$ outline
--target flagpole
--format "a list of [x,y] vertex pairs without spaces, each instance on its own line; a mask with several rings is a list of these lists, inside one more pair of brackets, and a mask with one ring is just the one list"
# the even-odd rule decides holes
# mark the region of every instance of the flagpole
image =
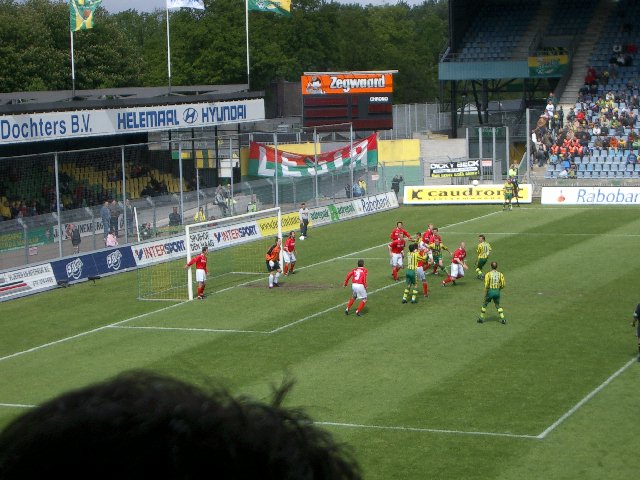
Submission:
[[171,77],[172,79],[171,70],[171,62],[170,39],[170,32],[169,11],[168,6],[166,6],[166,21],[167,43],[167,58],[168,80],[168,93],[171,94]]
[[316,127],[314,127],[313,135],[314,149],[314,172],[315,180],[314,178],[315,188],[315,203],[316,208],[318,205],[318,199],[319,195],[318,190],[318,173],[317,166],[318,168],[317,149],[317,134]]
[[249,43],[249,27],[248,20],[249,22],[248,9],[248,1],[250,0],[245,0],[245,19],[246,41],[246,55],[247,77],[247,83],[250,90],[250,64]]
[[71,65],[72,73],[71,71],[72,81],[72,98],[76,97],[75,96],[75,72],[74,51],[74,39],[73,30],[70,30],[70,37],[71,59]]
[[351,183],[350,188],[352,192],[352,196],[353,195],[354,173],[354,167],[355,169],[353,154],[353,125],[354,124],[350,123],[350,179]]
[[274,133],[273,136],[274,142],[275,164],[275,202],[274,207],[278,207],[279,205],[278,179],[278,150],[277,133]]

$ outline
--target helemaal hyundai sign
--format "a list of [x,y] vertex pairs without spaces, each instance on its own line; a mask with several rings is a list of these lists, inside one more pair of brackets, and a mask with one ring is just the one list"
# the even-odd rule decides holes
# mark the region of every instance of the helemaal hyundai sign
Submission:
[[265,120],[264,99],[242,100],[150,107],[112,109],[82,110],[0,116],[0,144],[5,144],[73,138],[80,136],[95,136],[167,130],[182,128],[193,128],[235,123],[252,122]]

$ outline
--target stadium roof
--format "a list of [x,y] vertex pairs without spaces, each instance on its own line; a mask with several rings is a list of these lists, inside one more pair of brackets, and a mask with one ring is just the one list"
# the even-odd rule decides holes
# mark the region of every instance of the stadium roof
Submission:
[[245,84],[233,84],[231,85],[212,85],[178,86],[171,87],[171,94],[167,86],[157,87],[118,88],[87,90],[77,90],[74,97],[71,90],[53,91],[0,93],[0,115],[22,114],[26,113],[70,110],[108,108],[120,108],[156,105],[168,105],[186,103],[220,101],[241,99],[260,98],[264,97],[264,92],[260,91],[254,92],[249,91],[249,86]]

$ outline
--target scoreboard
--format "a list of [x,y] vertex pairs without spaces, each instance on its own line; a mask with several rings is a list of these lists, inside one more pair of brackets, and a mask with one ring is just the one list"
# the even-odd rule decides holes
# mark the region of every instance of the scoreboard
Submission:
[[332,126],[332,130],[349,130],[351,124],[354,131],[388,130],[393,128],[393,71],[380,72],[317,73],[305,73],[301,78],[303,114],[303,127],[309,127]]

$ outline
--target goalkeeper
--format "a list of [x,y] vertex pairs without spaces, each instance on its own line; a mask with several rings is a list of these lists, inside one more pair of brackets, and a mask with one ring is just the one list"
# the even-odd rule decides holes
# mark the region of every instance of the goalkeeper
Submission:
[[269,288],[280,287],[278,282],[281,271],[280,264],[281,238],[276,237],[275,242],[269,249],[265,256],[266,262],[267,271],[269,272]]

